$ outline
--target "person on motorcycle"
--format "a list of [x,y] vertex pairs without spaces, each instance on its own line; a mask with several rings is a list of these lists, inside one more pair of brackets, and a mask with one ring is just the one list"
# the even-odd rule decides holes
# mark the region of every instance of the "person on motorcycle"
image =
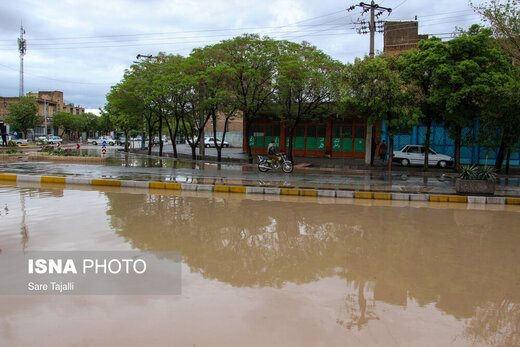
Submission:
[[275,142],[273,139],[269,144],[268,146],[267,153],[269,157],[271,163],[273,159],[277,159],[279,155],[280,154],[276,152],[275,146]]

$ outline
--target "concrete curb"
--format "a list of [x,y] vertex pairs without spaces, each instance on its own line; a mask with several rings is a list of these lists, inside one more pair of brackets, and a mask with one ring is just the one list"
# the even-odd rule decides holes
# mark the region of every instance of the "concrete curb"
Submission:
[[124,187],[144,189],[218,192],[242,194],[255,194],[278,195],[337,198],[369,200],[427,201],[434,202],[476,204],[511,205],[520,205],[520,197],[471,196],[405,193],[396,193],[369,191],[328,190],[318,189],[284,188],[254,186],[198,184],[167,182],[99,179],[94,179],[78,177],[63,177],[9,174],[0,174],[0,181],[13,182],[26,182],[46,184],[81,185],[86,185],[110,187]]

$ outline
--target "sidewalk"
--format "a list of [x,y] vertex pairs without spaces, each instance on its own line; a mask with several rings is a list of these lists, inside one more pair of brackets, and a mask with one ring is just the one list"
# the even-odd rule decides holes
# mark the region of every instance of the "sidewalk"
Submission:
[[[388,161],[383,162],[379,159],[375,158],[372,166],[366,165],[363,158],[312,157],[294,156],[295,168],[304,167],[308,170],[317,170],[325,169],[329,171],[361,170],[365,171],[388,172]],[[392,167],[392,171],[407,174],[413,174],[414,176],[433,177],[441,175],[446,175],[455,177],[459,174],[452,168],[446,168],[430,167],[428,171],[424,171],[422,166],[404,167],[397,163],[393,163]],[[244,152],[242,148],[224,148],[222,151],[222,163],[236,163],[247,164],[248,160],[247,153]],[[191,148],[189,145],[177,144],[178,158],[192,160]],[[213,148],[205,148],[205,152],[204,161],[217,161],[217,151]],[[173,152],[171,144],[163,146],[163,156],[173,158]],[[520,176],[520,167],[511,167],[509,175],[501,175],[499,176],[510,177]],[[159,149],[157,145],[152,148],[152,156],[159,156]],[[148,150],[133,149],[134,152],[140,154],[148,154]],[[256,163],[257,154],[253,154],[253,163]],[[198,154],[199,150],[197,149],[197,160],[203,160]],[[299,166],[302,164],[310,164],[306,165]]]

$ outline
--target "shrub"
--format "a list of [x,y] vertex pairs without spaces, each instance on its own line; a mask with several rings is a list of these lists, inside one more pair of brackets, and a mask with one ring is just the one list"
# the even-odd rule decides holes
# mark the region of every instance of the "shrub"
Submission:
[[466,180],[480,180],[495,181],[497,178],[494,168],[486,165],[482,167],[478,167],[474,165],[469,166],[461,166],[460,172],[459,179]]

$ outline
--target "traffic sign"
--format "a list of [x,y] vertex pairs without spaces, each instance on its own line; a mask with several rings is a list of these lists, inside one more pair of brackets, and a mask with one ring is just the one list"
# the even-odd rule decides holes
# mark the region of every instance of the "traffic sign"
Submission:
[[57,142],[57,147],[61,147],[61,142]]
[[80,149],[80,144],[78,143],[77,145],[77,149]]
[[104,147],[106,147],[107,143],[106,140],[103,140],[102,145]]
[[104,147],[102,150],[102,154],[105,154],[106,153],[106,149]]

